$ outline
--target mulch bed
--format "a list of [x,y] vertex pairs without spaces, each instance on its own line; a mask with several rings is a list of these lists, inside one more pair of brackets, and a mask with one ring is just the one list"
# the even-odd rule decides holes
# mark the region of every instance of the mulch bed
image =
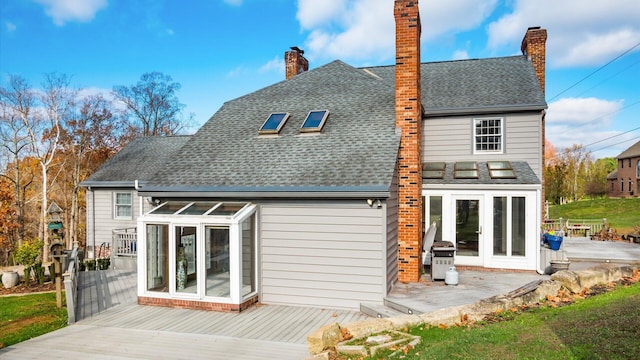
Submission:
[[50,291],[56,291],[55,282],[48,282],[41,285],[36,283],[32,281],[28,287],[24,283],[20,283],[20,284],[8,289],[0,285],[0,296],[7,295],[27,294],[32,293]]

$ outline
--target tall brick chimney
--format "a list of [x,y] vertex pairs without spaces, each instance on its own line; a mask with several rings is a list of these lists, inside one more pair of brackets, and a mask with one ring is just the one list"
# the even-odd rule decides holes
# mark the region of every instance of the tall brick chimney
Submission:
[[303,72],[308,71],[309,65],[308,61],[303,55],[304,51],[295,46],[289,51],[285,52],[285,56],[286,78],[287,80],[298,74]]
[[545,73],[546,51],[546,47],[547,33],[546,29],[542,29],[539,27],[529,27],[522,41],[521,50],[524,56],[526,55],[533,65],[541,87],[543,94],[545,93]]
[[421,25],[417,0],[395,0],[394,13],[396,28],[396,77],[395,84],[396,128],[400,128],[401,136],[398,164],[398,279],[402,282],[415,282],[419,281],[421,271],[422,233],[422,197],[421,193],[422,183],[421,138],[422,119],[420,71],[420,43]]
[[[547,29],[542,29],[539,27],[529,27],[522,41],[521,48],[522,53],[531,61],[540,85],[543,95],[545,95],[545,86],[546,51]],[[541,118],[541,159],[543,170],[545,163],[545,144],[546,140],[545,123],[545,111],[543,110]],[[541,205],[542,213],[541,215],[544,220],[545,212],[545,187],[544,176],[540,178],[542,186],[541,195],[542,207]]]

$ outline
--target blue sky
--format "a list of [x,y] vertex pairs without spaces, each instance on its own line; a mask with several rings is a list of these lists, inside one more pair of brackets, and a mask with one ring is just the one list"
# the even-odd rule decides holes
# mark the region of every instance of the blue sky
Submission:
[[[394,64],[393,0],[78,0],[1,0],[0,5],[0,81],[4,82],[9,74],[22,75],[35,85],[42,81],[42,74],[54,71],[71,75],[73,84],[88,93],[102,92],[108,94],[113,86],[135,84],[144,72],[159,71],[171,76],[183,86],[178,95],[187,112],[195,115],[194,131],[227,101],[284,79],[283,53],[294,45],[303,48],[312,68],[339,59],[355,66]],[[547,53],[547,138],[559,149],[576,144],[588,145],[595,158],[615,156],[640,138],[640,2],[636,0],[447,0],[421,0],[422,38],[422,61],[433,61],[518,55],[522,38],[528,26],[542,26],[548,30]],[[602,66],[630,49],[628,53],[599,70]]]

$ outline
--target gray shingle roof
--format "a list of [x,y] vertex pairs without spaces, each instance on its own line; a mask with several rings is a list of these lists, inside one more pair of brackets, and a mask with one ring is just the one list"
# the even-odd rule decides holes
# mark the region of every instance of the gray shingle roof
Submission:
[[[522,108],[541,109],[546,108],[546,103],[532,65],[525,56],[514,56],[510,57],[421,63],[422,100],[425,113],[435,115],[462,112],[479,112],[498,111],[513,108]],[[381,67],[370,67],[366,69],[390,82],[395,84],[395,66],[385,66]]]
[[[385,192],[389,190],[397,158],[400,137],[395,130],[395,66],[355,68],[340,61],[334,62],[225,103],[193,137],[167,147],[151,144],[155,140],[148,138],[131,143],[86,182],[148,180],[141,190],[146,193],[171,192],[242,194],[246,193],[323,192],[346,193]],[[422,96],[426,114],[541,109],[547,107],[531,63],[524,56],[500,58],[426,63],[421,64],[423,91]],[[313,110],[327,110],[331,113],[321,134],[300,134],[299,129],[308,112]],[[258,130],[271,112],[289,112],[291,116],[278,136],[258,136]],[[539,180],[527,165],[512,162],[519,173],[517,180],[499,180],[506,183],[537,184]]]
[[640,156],[640,141],[638,141],[627,149],[617,156],[617,159],[624,159],[629,158],[636,157]]
[[[334,62],[225,103],[182,149],[180,153],[163,166],[143,190],[148,192],[168,190],[176,191],[388,191],[394,171],[400,138],[395,132],[395,120],[394,89],[386,81],[339,61]],[[326,110],[330,112],[322,133],[300,135],[299,128],[310,110]],[[271,112],[290,112],[290,117],[278,136],[258,136],[258,130]]]
[[111,158],[84,182],[80,185],[85,186],[106,186],[110,183],[119,182],[130,182],[132,187],[135,180],[143,181],[151,179],[157,170],[163,166],[167,159],[177,153],[180,149],[190,138],[190,136],[171,136],[169,137],[138,137],[133,140],[119,152]]
[[489,184],[493,185],[504,184],[509,184],[532,185],[541,183],[539,179],[530,167],[527,162],[521,161],[510,161],[511,165],[516,175],[516,179],[493,179],[490,177],[486,162],[478,162],[478,179],[456,179],[454,176],[454,167],[455,163],[446,163],[445,175],[443,179],[423,179],[423,184]]

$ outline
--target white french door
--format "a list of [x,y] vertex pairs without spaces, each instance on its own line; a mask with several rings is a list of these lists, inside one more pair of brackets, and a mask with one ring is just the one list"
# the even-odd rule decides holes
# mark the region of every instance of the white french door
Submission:
[[453,232],[451,238],[454,242],[456,247],[456,263],[461,264],[482,266],[484,253],[483,230],[484,219],[483,214],[483,196],[459,195],[452,196],[450,219],[453,219],[451,229]]

